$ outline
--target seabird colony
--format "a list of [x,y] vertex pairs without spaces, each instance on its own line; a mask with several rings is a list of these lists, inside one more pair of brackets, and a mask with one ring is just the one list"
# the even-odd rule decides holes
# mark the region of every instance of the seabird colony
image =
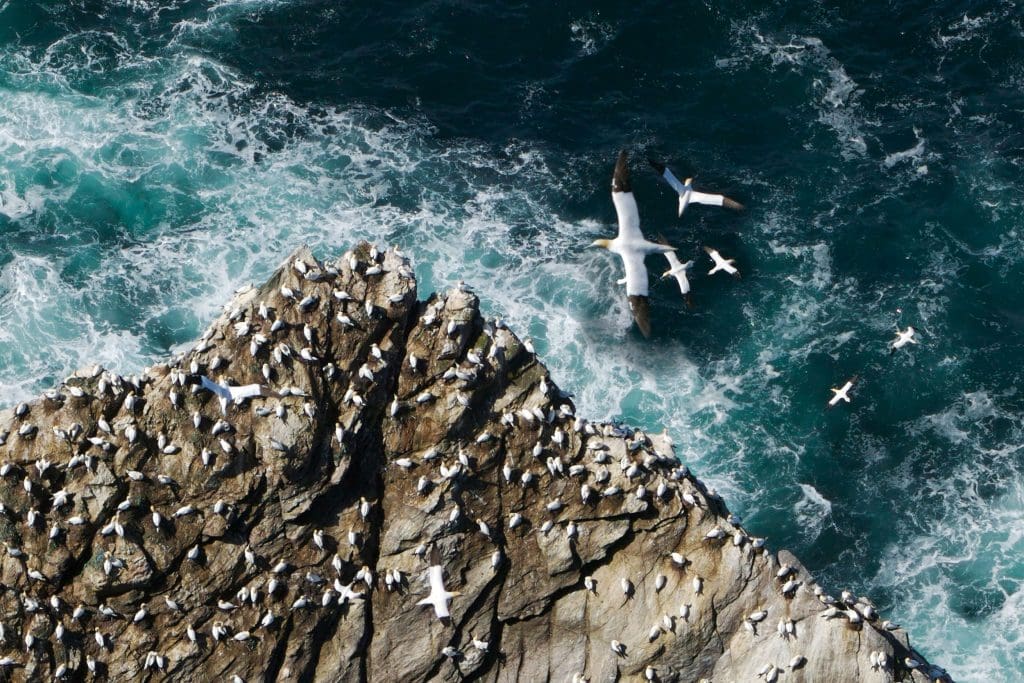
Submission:
[[[55,675],[189,671],[187,660],[212,656],[223,648],[258,648],[298,629],[305,615],[328,609],[335,620],[375,599],[374,611],[416,612],[438,657],[453,664],[490,656],[493,638],[462,631],[472,605],[459,597],[473,575],[461,554],[474,545],[484,548],[484,581],[535,560],[535,543],[562,544],[584,557],[600,514],[639,515],[648,510],[688,517],[687,532],[708,528],[697,543],[776,566],[761,539],[750,537],[735,516],[724,517],[722,502],[675,458],[670,443],[615,424],[596,424],[580,419],[528,348],[498,320],[479,321],[474,295],[464,286],[419,306],[405,346],[389,332],[416,303],[412,271],[402,254],[369,247],[347,253],[338,264],[321,265],[308,255],[293,260],[259,290],[242,289],[190,353],[125,378],[98,367],[76,375],[34,404],[20,404],[0,421],[0,446],[7,446],[0,477],[9,483],[4,499],[5,576],[17,595],[20,617],[0,620],[0,641],[9,644],[0,666],[37,668],[51,661]],[[598,555],[575,587],[591,600],[633,603],[647,585],[679,608],[652,615],[647,633],[618,633],[601,648],[626,662],[648,642],[681,635],[680,626],[708,607],[707,582],[720,563],[686,555],[680,545],[657,560],[652,574],[605,576]],[[329,468],[321,478],[307,478],[329,458],[340,478],[355,460],[372,468],[365,432],[383,420],[385,449],[395,448],[424,423],[465,424],[481,411],[496,411],[484,428],[415,452],[384,451],[384,491],[332,487]],[[377,554],[384,512],[378,496],[391,492],[423,513],[421,534],[388,555]],[[878,620],[870,601],[849,595],[837,600],[813,587],[826,618],[853,625]],[[252,524],[266,485],[301,535],[268,537]],[[778,600],[789,601],[814,585],[796,569],[783,564],[775,577]],[[129,629],[142,634],[138,662],[109,660],[130,639]],[[503,491],[504,511],[476,501],[475,487],[496,485]],[[499,408],[488,388],[512,381],[522,383]],[[787,607],[778,614],[781,638],[796,639],[798,631]],[[751,631],[779,607],[764,607],[748,615]],[[894,672],[909,665],[875,654],[873,664]],[[336,506],[332,524],[316,517],[317,506]],[[772,681],[787,665],[771,662],[764,676]],[[636,212],[619,197],[630,230]],[[619,175],[618,194],[628,194],[628,176]],[[204,581],[187,587],[182,578],[194,574]],[[216,587],[210,595],[194,591],[194,585]],[[656,681],[654,666],[639,669]]]

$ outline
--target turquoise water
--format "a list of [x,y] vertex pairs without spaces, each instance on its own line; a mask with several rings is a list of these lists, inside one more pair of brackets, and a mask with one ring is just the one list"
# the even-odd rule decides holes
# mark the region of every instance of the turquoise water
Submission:
[[[80,366],[98,362],[130,373],[184,347],[199,334],[238,285],[263,278],[299,243],[327,257],[363,237],[412,254],[423,294],[464,279],[475,286],[487,310],[530,336],[558,379],[591,418],[616,418],[673,435],[682,458],[720,490],[753,531],[795,551],[828,585],[873,596],[886,614],[910,628],[914,644],[960,680],[1020,680],[1024,675],[1024,398],[1020,393],[1024,324],[1021,166],[1024,162],[1024,12],[1011,2],[785,3],[605,2],[532,3],[275,1],[208,2],[163,0],[44,2],[0,0],[0,401],[6,405],[36,394]],[[615,232],[609,177],[618,148],[634,152],[634,185],[645,230],[670,236],[685,260],[706,243],[737,259],[744,279],[708,278],[706,257],[693,272],[693,310],[684,307],[673,282],[652,282],[653,339],[636,334],[619,287],[621,264],[585,244]],[[749,206],[743,215],[695,206],[679,221],[670,191],[641,164],[648,152]],[[919,328],[922,345],[889,357],[886,346],[897,324]],[[857,372],[853,405],[825,412],[828,389]]]

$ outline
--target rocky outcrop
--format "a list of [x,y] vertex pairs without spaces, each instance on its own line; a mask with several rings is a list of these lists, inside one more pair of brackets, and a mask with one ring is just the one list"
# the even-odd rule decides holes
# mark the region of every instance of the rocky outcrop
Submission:
[[[362,245],[335,262],[320,264],[306,249],[295,253],[262,287],[241,290],[191,351],[133,378],[96,368],[80,372],[38,400],[4,412],[0,422],[0,535],[7,549],[2,558],[0,671],[14,680],[68,678],[211,680],[423,681],[467,678],[503,681],[650,680],[774,681],[921,680],[941,673],[911,651],[904,631],[883,626],[866,599],[827,597],[793,556],[773,553],[747,534],[721,501],[677,461],[667,438],[580,419],[527,344],[500,323],[482,318],[475,295],[464,287],[418,302],[412,272],[403,256]],[[444,622],[419,602],[427,593],[428,557],[436,547],[451,591],[459,591]],[[225,405],[199,383],[203,374],[223,384],[264,386],[266,394]]]

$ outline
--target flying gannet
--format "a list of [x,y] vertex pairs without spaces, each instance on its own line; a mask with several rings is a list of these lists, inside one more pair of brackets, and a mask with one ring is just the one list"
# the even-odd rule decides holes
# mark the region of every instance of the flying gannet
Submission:
[[914,339],[915,331],[912,326],[908,326],[905,331],[900,331],[898,326],[896,332],[896,339],[890,343],[890,354],[908,344],[918,344],[918,342]]
[[200,380],[203,387],[217,395],[219,399],[222,413],[226,416],[227,407],[229,403],[238,403],[249,398],[263,396],[280,397],[280,394],[258,384],[254,384],[239,386],[231,386],[215,382],[206,376],[201,374]]
[[674,247],[659,244],[646,240],[640,230],[637,204],[629,183],[628,154],[623,150],[619,155],[614,171],[612,183],[612,197],[618,218],[619,230],[616,239],[597,239],[591,244],[608,250],[619,255],[623,262],[627,297],[631,312],[640,330],[645,337],[649,337],[651,331],[649,317],[648,280],[644,259],[648,254],[674,252]]
[[680,182],[664,164],[649,158],[650,164],[679,195],[678,214],[680,218],[687,207],[691,203],[719,206],[735,210],[744,210],[743,205],[723,195],[698,192],[693,190],[692,183],[693,178],[687,178],[684,182]]
[[850,402],[851,400],[848,394],[849,390],[853,387],[853,384],[857,381],[858,377],[855,375],[846,381],[844,385],[840,388],[832,388],[830,389],[833,395],[828,402],[828,407],[833,407],[841,401]]
[[[674,251],[670,251],[663,253],[670,267],[661,275],[662,279],[667,279],[674,276],[679,285],[680,291],[689,307],[693,305],[689,293],[691,289],[687,276],[687,272],[694,264],[693,259],[684,263],[680,262]],[[667,240],[663,236],[659,236],[659,242],[663,244],[667,244]]]
[[708,246],[703,246],[704,251],[710,256],[714,263],[714,267],[708,273],[710,276],[719,271],[723,271],[737,278],[740,278],[740,273],[735,266],[735,259],[726,259],[715,249]]
[[450,620],[449,602],[454,597],[460,595],[458,591],[450,592],[445,588],[443,576],[444,569],[441,563],[441,556],[435,545],[431,550],[428,574],[431,591],[427,597],[417,602],[417,606],[432,605],[438,618],[447,625]]

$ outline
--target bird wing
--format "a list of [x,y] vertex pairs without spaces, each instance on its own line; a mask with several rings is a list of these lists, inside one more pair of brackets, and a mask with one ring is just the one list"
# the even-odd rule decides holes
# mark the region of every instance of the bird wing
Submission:
[[729,209],[739,211],[744,209],[743,205],[721,194],[704,193],[695,191],[691,193],[690,202],[716,206],[723,206]]
[[228,389],[229,395],[233,400],[238,401],[249,398],[263,395],[264,390],[262,386],[258,384],[248,384],[250,385],[236,386],[229,386]]
[[204,375],[200,377],[202,387],[225,399],[231,399],[232,395],[229,388],[213,381]]
[[619,154],[613,174],[612,189],[614,194],[615,192],[627,193],[631,192],[628,164],[628,153],[623,149]]
[[619,228],[618,239],[628,241],[645,241],[640,230],[637,204],[631,188],[628,165],[628,153],[623,150],[619,154],[614,171],[612,185],[612,197],[617,213]]
[[682,195],[686,193],[688,188],[665,166],[662,176],[664,179],[678,194]]
[[694,191],[691,195],[690,202],[715,206],[722,206],[725,198],[724,195],[718,194],[713,194]]
[[612,197],[617,213],[619,229],[617,239],[628,241],[643,241],[644,238],[640,230],[640,226],[637,203],[632,192],[613,191]]
[[664,255],[669,264],[670,270],[675,270],[682,267],[682,265],[675,253],[676,252],[664,252]]
[[428,576],[431,589],[431,597],[435,599],[447,592],[443,580],[443,565],[431,565],[428,570]]
[[684,267],[674,274],[680,288],[681,294],[685,295],[689,293],[690,289],[690,285],[686,273],[686,268]]
[[631,252],[619,254],[623,262],[625,270],[626,288],[626,292],[628,296],[638,295],[639,296],[647,296],[649,291],[648,288],[648,276],[644,261],[644,255],[636,250]]
[[629,295],[628,300],[631,312],[641,332],[645,337],[649,337],[651,333],[649,314],[649,300],[647,296]]

